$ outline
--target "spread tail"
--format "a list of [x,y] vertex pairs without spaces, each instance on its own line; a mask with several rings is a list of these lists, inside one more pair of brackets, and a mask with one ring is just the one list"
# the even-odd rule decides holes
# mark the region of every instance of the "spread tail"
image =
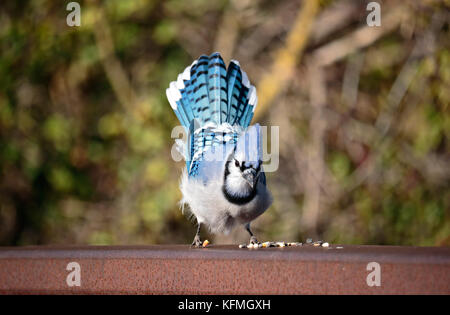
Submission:
[[188,130],[195,118],[200,127],[211,124],[219,126],[224,123],[228,123],[233,126],[238,125],[245,129],[250,125],[257,102],[256,88],[251,85],[246,73],[240,67],[239,62],[232,60],[227,69],[223,60],[219,53],[214,53],[208,56],[203,55],[178,75],[177,81],[171,82],[169,87],[166,91],[167,97],[177,117],[182,125]]

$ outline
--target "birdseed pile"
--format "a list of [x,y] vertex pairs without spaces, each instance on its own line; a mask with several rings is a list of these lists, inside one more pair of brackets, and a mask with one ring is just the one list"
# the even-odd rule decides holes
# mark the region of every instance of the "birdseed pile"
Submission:
[[244,244],[239,245],[239,248],[247,248],[251,249],[262,248],[277,247],[296,246],[311,245],[315,247],[329,247],[329,243],[328,242],[320,241],[315,241],[314,243],[312,239],[307,239],[306,244],[304,244],[301,242],[283,242],[285,241],[278,242],[266,241],[268,242]]
[[[330,244],[321,240],[317,241],[314,241],[310,238],[306,240],[306,243],[298,242],[288,242],[280,241],[276,242],[270,241],[254,243],[245,244],[241,244],[240,243],[239,248],[243,249],[247,248],[248,249],[267,248],[274,247],[278,247],[283,248],[281,247],[298,246],[307,246],[322,247],[327,248],[331,245]],[[202,245],[202,247],[206,247],[211,243],[207,240],[205,240]],[[338,249],[342,249],[342,247],[337,247]]]

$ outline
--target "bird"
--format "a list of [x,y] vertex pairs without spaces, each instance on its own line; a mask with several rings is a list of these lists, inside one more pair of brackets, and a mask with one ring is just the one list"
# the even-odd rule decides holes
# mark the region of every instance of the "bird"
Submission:
[[180,179],[180,189],[182,193],[181,206],[183,212],[186,207],[197,222],[197,230],[191,246],[198,247],[203,245],[200,235],[201,227],[206,226],[212,234],[222,233],[226,235],[236,226],[243,226],[249,234],[251,244],[257,244],[258,240],[251,230],[250,223],[269,208],[273,200],[267,185],[266,176],[263,169],[262,138],[262,127],[258,124],[250,126],[257,103],[256,89],[250,82],[247,75],[241,68],[238,60],[231,60],[227,68],[220,54],[216,52],[208,56],[203,54],[177,76],[177,80],[170,83],[166,91],[167,98],[176,116],[187,133],[186,141],[176,139],[176,146],[187,162]]

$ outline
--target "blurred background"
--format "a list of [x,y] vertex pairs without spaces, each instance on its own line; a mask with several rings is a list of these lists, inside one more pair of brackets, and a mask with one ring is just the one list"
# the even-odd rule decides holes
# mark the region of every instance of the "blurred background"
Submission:
[[[178,182],[184,163],[173,161],[171,130],[178,122],[166,99],[165,90],[183,69],[201,55],[219,51],[227,64],[232,58],[239,61],[258,91],[259,103],[253,122],[280,127],[280,165],[277,172],[268,174],[268,184],[274,195],[274,205],[252,225],[259,240],[304,241],[308,236],[334,243],[450,246],[450,70],[449,1],[377,1],[381,6],[381,27],[369,27],[366,22],[368,1],[234,0],[194,0],[78,1],[81,7],[81,27],[70,27],[66,23],[68,1],[30,1],[2,1],[0,8],[0,245],[55,244],[144,244],[191,243],[196,227],[180,212]],[[203,231],[203,237],[215,243],[248,242],[247,232],[238,228],[229,236],[212,236]]]

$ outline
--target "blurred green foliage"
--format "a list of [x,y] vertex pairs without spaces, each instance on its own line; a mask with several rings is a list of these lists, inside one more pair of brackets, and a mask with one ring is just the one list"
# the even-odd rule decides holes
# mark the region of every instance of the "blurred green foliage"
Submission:
[[[248,1],[238,2],[195,0],[80,1],[82,14],[80,27],[66,26],[66,1],[3,1],[0,10],[0,245],[52,244],[124,244],[189,243],[196,230],[179,209],[178,178],[184,163],[171,160],[171,129],[178,123],[166,99],[165,90],[183,69],[201,54],[214,52],[217,33],[226,12],[242,10],[236,43],[231,43],[239,53],[230,57],[244,61],[243,66],[256,83],[274,48],[281,44],[289,23],[276,6],[299,7],[298,1]],[[325,141],[325,162],[337,186],[346,187],[368,155],[376,152],[375,173],[344,195],[328,203],[321,213],[316,235],[331,242],[381,244],[450,245],[449,137],[450,133],[450,68],[448,22],[436,36],[436,51],[417,62],[417,75],[398,110],[391,114],[393,126],[382,142],[357,140],[349,144],[341,140],[342,125],[329,128]],[[417,9],[405,29],[413,26],[413,35],[390,34],[366,49],[364,63],[360,74],[358,103],[351,109],[339,96],[346,59],[330,67],[328,105],[331,110],[371,126],[386,107],[386,96],[408,57],[416,37],[426,29],[433,12],[443,9],[439,2],[430,1]],[[280,170],[267,176],[275,198],[274,206],[255,223],[261,239],[302,239],[309,236],[300,221],[304,196],[302,185],[292,177],[296,162],[289,151],[282,151]],[[290,106],[278,105],[264,115],[264,122],[276,124],[275,110],[284,111],[284,115],[291,117],[289,110],[305,114],[289,121],[300,136],[294,140],[300,145],[304,136],[308,136],[308,110],[304,111],[304,92],[300,82],[288,87],[284,99]],[[256,44],[245,40],[275,17],[280,32],[258,41],[267,44],[250,56],[238,47]],[[129,82],[135,96],[132,106],[139,119],[121,101],[113,82],[117,64]],[[112,61],[98,52],[101,44],[96,29],[109,29],[114,53]],[[365,18],[348,26],[341,33],[350,32],[364,23]],[[234,241],[246,239],[245,233],[236,232],[230,239]],[[326,10],[337,1],[323,1],[321,10]],[[343,34],[334,34],[324,39],[324,43],[332,41]],[[289,137],[281,125],[280,137]]]

